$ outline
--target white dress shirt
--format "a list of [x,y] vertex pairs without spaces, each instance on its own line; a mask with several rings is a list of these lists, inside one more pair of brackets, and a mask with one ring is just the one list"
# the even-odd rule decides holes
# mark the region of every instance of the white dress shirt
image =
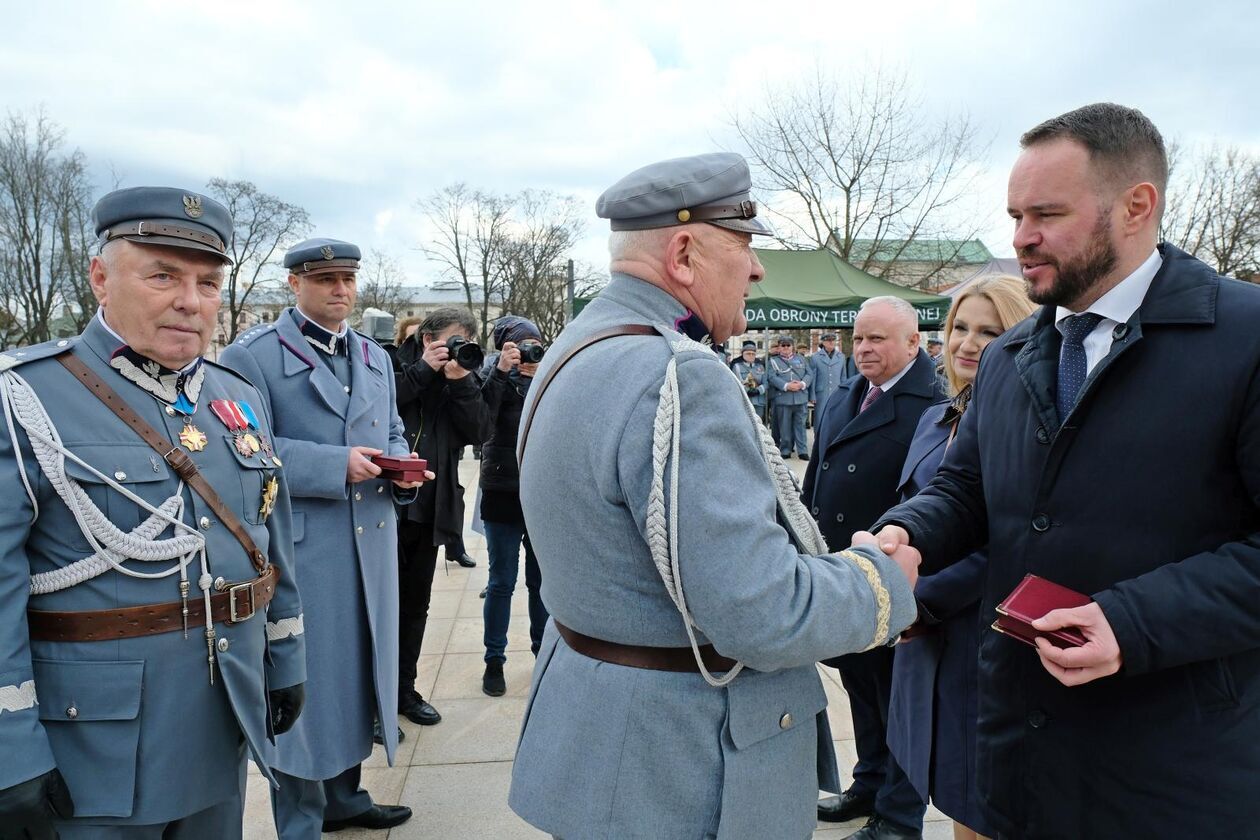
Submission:
[[[1162,259],[1157,248],[1139,267],[1085,310],[1102,316],[1101,321],[1083,342],[1087,363],[1087,376],[1110,351],[1113,341],[1113,332],[1116,327],[1127,322],[1142,303],[1154,278],[1162,264]],[[1056,308],[1055,325],[1062,335],[1064,319],[1079,314],[1060,306]]]
[[863,393],[869,393],[870,389],[877,387],[881,388],[881,393],[886,393],[893,388],[898,381],[906,375],[918,358],[917,352],[902,369],[898,373],[891,377],[881,385],[875,386],[870,380],[866,380],[867,384],[867,390]]

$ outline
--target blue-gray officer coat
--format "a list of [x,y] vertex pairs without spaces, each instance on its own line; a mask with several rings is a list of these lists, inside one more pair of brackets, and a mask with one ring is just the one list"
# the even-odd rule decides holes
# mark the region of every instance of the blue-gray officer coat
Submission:
[[[521,495],[525,518],[543,574],[543,598],[555,620],[585,635],[625,644],[686,648],[689,638],[649,554],[645,522],[652,468],[652,430],[668,359],[675,354],[681,402],[678,551],[681,580],[701,638],[748,667],[724,688],[711,687],[699,674],[636,669],[597,661],[572,651],[549,623],[538,657],[514,767],[509,803],[515,812],[543,831],[571,838],[804,838],[813,833],[818,786],[837,787],[836,767],[818,747],[830,737],[816,660],[872,644],[882,591],[891,609],[889,632],[896,633],[914,618],[914,599],[905,578],[891,561],[872,551],[872,580],[845,557],[802,555],[776,520],[776,499],[741,384],[711,350],[668,329],[686,314],[682,305],[660,289],[628,275],[614,274],[610,283],[559,337],[540,366],[540,378],[583,337],[610,326],[632,323],[657,324],[671,336],[614,337],[580,352],[554,379],[537,409],[522,458]],[[742,504],[732,507],[713,487],[739,488]],[[527,395],[526,414],[540,389]]]
[[811,382],[808,390],[809,400],[814,402],[816,412],[820,412],[833,391],[843,382],[852,375],[852,369],[845,354],[837,348],[830,354],[820,349],[809,357],[808,363],[811,373]]
[[[205,449],[188,454],[228,508],[236,513],[254,542],[280,570],[279,586],[267,612],[235,624],[216,624],[218,666],[211,686],[203,621],[190,623],[187,639],[180,631],[112,641],[72,642],[29,641],[25,610],[98,610],[179,601],[178,575],[155,580],[136,579],[113,570],[67,589],[31,597],[31,575],[61,568],[94,553],[73,517],[35,461],[28,437],[18,428],[22,460],[39,504],[34,510],[23,487],[9,431],[0,434],[0,640],[0,789],[58,768],[69,786],[77,817],[132,824],[164,822],[193,814],[235,795],[245,748],[267,775],[267,691],[303,682],[305,675],[300,604],[292,573],[289,507],[283,469],[237,452],[228,429],[211,414],[211,399],[249,402],[269,437],[270,417],[256,390],[237,375],[209,362],[192,422],[209,438]],[[52,357],[70,351],[110,386],[140,417],[173,442],[184,428],[180,417],[166,414],[163,404],[108,366],[119,342],[95,319],[81,336],[4,353],[0,361],[33,386],[69,451],[155,506],[175,493],[180,480],[160,457]],[[249,581],[257,575],[243,548],[200,496],[185,487],[183,521],[202,524],[211,575],[233,582]],[[148,517],[148,512],[67,457],[65,470],[124,533]],[[275,510],[264,524],[259,514],[265,482],[274,474],[282,484]],[[126,568],[147,572],[169,569],[175,561],[132,562]],[[196,559],[187,568],[194,598],[201,565]]]
[[[789,360],[775,355],[770,357],[767,364],[767,374],[770,386],[774,392],[774,403],[779,406],[803,406],[808,404],[813,373],[805,358],[799,354],[794,354]],[[797,391],[786,391],[786,385],[793,381],[803,381],[807,387]]]
[[392,764],[397,739],[398,597],[395,497],[404,503],[414,497],[414,491],[396,492],[392,482],[376,479],[349,485],[345,479],[350,446],[369,446],[398,457],[408,454],[397,412],[392,364],[384,348],[353,330],[347,333],[352,376],[348,392],[300,331],[289,307],[273,323],[250,329],[222,352],[221,360],[258,386],[275,417],[278,452],[286,467],[293,509],[293,542],[306,615],[308,677],[305,709],[293,729],[277,738],[274,766],[290,775],[315,780],[330,778],[365,759],[371,752],[371,727],[374,714],[381,720],[387,756]]

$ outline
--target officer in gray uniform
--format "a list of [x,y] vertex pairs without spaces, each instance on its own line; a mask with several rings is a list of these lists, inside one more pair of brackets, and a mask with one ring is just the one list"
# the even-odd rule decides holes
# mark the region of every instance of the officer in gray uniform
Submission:
[[757,359],[755,341],[744,341],[741,356],[731,363],[731,368],[744,387],[745,392],[759,417],[764,417],[767,386],[765,382],[766,372],[764,363]]
[[794,342],[789,336],[779,338],[779,354],[769,359],[767,369],[770,387],[774,392],[774,406],[778,436],[777,441],[782,458],[789,458],[794,447],[800,460],[808,460],[809,448],[806,437],[805,418],[812,380],[812,371],[806,360],[794,351]]
[[[744,294],[764,273],[751,247],[751,234],[768,231],[756,217],[746,162],[737,154],[719,153],[666,161],[632,172],[600,196],[596,212],[611,220],[612,281],[561,334],[544,359],[525,402],[519,451],[522,507],[542,570],[543,599],[553,614],[540,650],[512,776],[509,806],[532,825],[561,838],[806,838],[813,833],[820,769],[828,790],[838,783],[825,714],[826,698],[814,662],[835,653],[886,644],[914,619],[914,556],[886,557],[872,546],[830,553],[799,500],[799,489],[747,398],[744,387],[702,339],[724,340],[745,330]],[[735,508],[711,492],[712,486],[741,488],[743,503]]]
[[303,619],[291,562],[292,540],[284,466],[262,453],[274,442],[270,409],[247,380],[203,357],[216,323],[232,221],[225,207],[198,193],[144,186],[110,192],[93,209],[101,253],[90,261],[90,284],[101,306],[82,335],[0,354],[0,393],[7,421],[0,441],[0,722],[0,836],[48,838],[240,838],[246,756],[251,754],[268,780],[267,739],[291,726],[301,709],[304,677]]
[[856,372],[843,352],[836,347],[837,336],[835,333],[824,333],[821,337],[822,347],[808,359],[811,372],[811,383],[809,389],[809,400],[814,406],[814,428],[817,429],[819,418],[828,400],[837,387]]
[[321,237],[296,244],[283,258],[298,306],[285,309],[273,323],[249,330],[222,352],[221,360],[255,383],[276,417],[276,453],[285,462],[293,501],[293,535],[298,581],[309,618],[307,639],[308,705],[298,726],[276,741],[274,764],[281,785],[273,794],[273,813],[280,838],[309,838],[350,826],[387,829],[410,818],[410,808],[375,804],[360,786],[360,764],[372,751],[373,718],[379,719],[387,758],[392,765],[397,742],[398,581],[394,502],[412,502],[418,485],[385,481],[369,458],[380,453],[405,457],[408,453],[396,407],[393,365],[385,350],[344,322],[353,310],[360,250],[351,243]]

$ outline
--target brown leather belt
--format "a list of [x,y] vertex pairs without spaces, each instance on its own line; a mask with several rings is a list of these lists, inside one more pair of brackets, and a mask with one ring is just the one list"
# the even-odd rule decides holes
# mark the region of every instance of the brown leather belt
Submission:
[[[568,628],[553,618],[556,628],[568,646],[578,653],[593,659],[629,667],[652,670],[676,672],[700,673],[692,648],[666,648],[619,644],[590,637]],[[736,661],[718,654],[712,645],[704,645],[699,648],[703,662],[710,672],[729,671],[737,665]]]
[[[31,640],[66,642],[97,641],[130,638],[184,630],[183,602],[178,601],[106,610],[74,611],[27,610],[29,633]],[[277,567],[271,565],[261,576],[245,582],[223,585],[220,592],[211,597],[211,616],[215,623],[237,624],[264,610],[273,597],[279,575]],[[204,624],[204,598],[193,597],[187,602],[189,627]]]

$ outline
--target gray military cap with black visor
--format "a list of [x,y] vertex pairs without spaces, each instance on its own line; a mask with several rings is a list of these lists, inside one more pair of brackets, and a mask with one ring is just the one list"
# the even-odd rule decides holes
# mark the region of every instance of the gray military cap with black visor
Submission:
[[751,179],[747,163],[741,155],[734,153],[710,153],[656,162],[631,172],[606,190],[597,201],[596,212],[599,217],[609,219],[613,231],[643,230],[702,222],[749,234],[769,235],[773,232],[757,218],[757,204],[750,199]]
[[227,252],[233,233],[232,218],[227,208],[210,197],[191,191],[165,187],[135,187],[113,191],[102,197],[93,209],[94,228],[101,248],[117,238],[141,244],[186,248],[216,254],[224,263],[233,263]]
[[296,244],[287,251],[283,260],[283,266],[295,275],[312,275],[330,272],[357,272],[360,267],[361,253],[359,247],[349,242],[328,238],[311,238]]

